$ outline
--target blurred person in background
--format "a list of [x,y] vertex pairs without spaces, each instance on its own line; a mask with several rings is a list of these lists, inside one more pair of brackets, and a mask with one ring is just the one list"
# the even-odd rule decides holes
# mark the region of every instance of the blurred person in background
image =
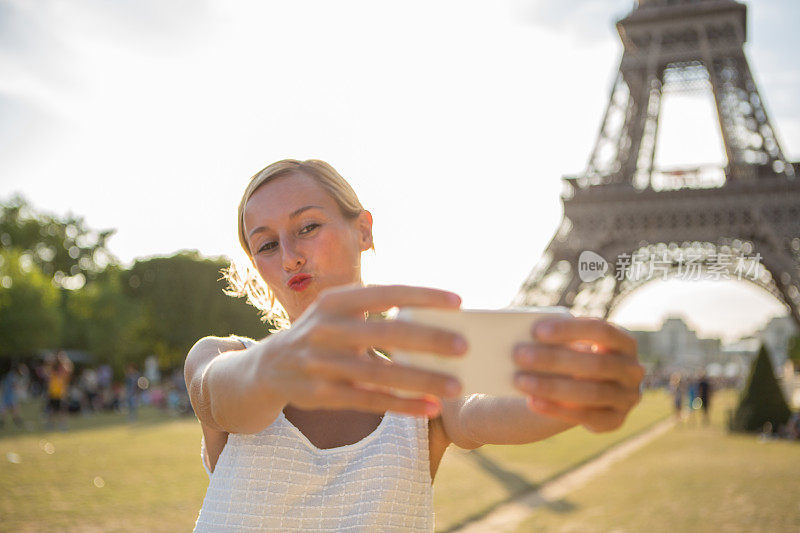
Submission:
[[680,421],[682,416],[682,402],[684,394],[683,380],[680,373],[674,372],[670,379],[670,390],[673,398],[674,414],[676,420]]
[[62,431],[67,429],[67,397],[69,390],[70,382],[74,367],[66,352],[60,350],[54,358],[49,359],[44,368],[44,371],[47,382],[47,412],[46,429],[53,429],[55,420],[59,423],[59,427]]
[[781,435],[785,438],[791,440],[800,440],[800,412],[793,412],[790,417],[786,424],[782,428]]
[[169,404],[170,408],[174,410],[174,414],[183,415],[194,415],[190,402],[182,369],[176,369],[173,373],[170,380]]
[[167,384],[162,384],[149,387],[150,394],[148,404],[159,409],[163,410],[167,408],[167,390],[166,392]]
[[113,370],[109,364],[101,364],[97,370],[98,388],[98,393],[100,397],[100,404],[102,409],[107,410],[112,410],[113,398],[113,391],[112,387],[113,381]]
[[697,381],[695,378],[695,376],[690,373],[687,377],[687,397],[688,401],[687,405],[688,413],[688,417],[689,421],[694,421],[694,412],[698,406],[696,402],[697,396]]
[[7,374],[0,381],[0,429],[5,425],[6,417],[7,413],[13,422],[20,428],[24,428],[24,422],[21,416],[19,407],[20,391],[24,385],[26,376],[28,372],[27,366],[21,363],[13,365]]
[[100,397],[98,393],[99,389],[99,380],[97,371],[94,368],[86,367],[81,374],[80,383],[81,388],[84,392],[85,398],[83,409],[85,413],[95,413],[99,408]]
[[697,384],[697,392],[703,413],[703,421],[706,426],[710,423],[710,416],[709,411],[710,407],[711,385],[709,380],[705,372],[703,372]]
[[124,388],[123,384],[117,381],[113,381],[107,393],[108,402],[106,408],[111,411],[116,412],[122,412],[123,397],[124,393]]
[[126,398],[126,403],[128,410],[128,418],[131,422],[137,420],[137,415],[139,396],[139,389],[138,382],[140,375],[136,368],[133,364],[127,364],[124,381],[124,386]]
[[66,405],[66,412],[69,414],[80,414],[87,417],[87,412],[85,408],[85,394],[82,388],[78,382],[73,382],[68,389]]

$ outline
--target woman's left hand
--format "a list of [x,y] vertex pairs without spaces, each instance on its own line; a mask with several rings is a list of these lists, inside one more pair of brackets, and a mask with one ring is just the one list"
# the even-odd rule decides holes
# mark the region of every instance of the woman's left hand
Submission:
[[532,331],[535,342],[518,344],[515,348],[513,355],[517,370],[514,381],[515,387],[528,395],[528,407],[534,412],[585,427],[594,432],[610,431],[620,427],[628,413],[640,400],[640,384],[645,374],[643,366],[638,362],[637,343],[634,337],[622,329],[601,319],[568,317],[547,319],[534,324]]

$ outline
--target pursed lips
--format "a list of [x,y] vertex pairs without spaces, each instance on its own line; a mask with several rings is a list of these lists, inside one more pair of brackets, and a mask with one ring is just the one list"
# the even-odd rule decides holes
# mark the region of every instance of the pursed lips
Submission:
[[288,283],[287,283],[289,287],[293,287],[298,284],[301,283],[306,280],[311,278],[312,277],[308,274],[297,274],[290,279]]

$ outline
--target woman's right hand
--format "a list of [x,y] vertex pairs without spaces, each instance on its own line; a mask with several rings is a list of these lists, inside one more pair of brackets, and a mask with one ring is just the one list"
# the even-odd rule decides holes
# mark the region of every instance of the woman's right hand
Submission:
[[[293,324],[290,329],[277,333],[264,346],[258,365],[258,371],[263,383],[277,397],[302,409],[350,409],[382,413],[387,410],[417,415],[435,415],[441,407],[436,397],[457,397],[461,390],[461,384],[454,376],[405,366],[369,356],[367,350],[372,346],[430,352],[450,357],[462,355],[467,349],[466,341],[460,334],[436,328],[394,320],[365,321],[365,313],[378,313],[396,306],[416,306],[458,309],[461,300],[455,293],[429,288],[399,285],[375,286],[348,285],[325,290]],[[400,397],[390,392],[388,387],[424,393],[421,399]]]

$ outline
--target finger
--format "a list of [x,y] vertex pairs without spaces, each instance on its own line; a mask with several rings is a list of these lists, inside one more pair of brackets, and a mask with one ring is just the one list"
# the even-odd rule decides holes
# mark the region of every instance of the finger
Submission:
[[461,298],[455,293],[438,289],[403,285],[373,285],[364,287],[356,285],[347,285],[327,289],[321,293],[316,302],[316,306],[324,311],[347,314],[362,314],[366,312],[383,312],[393,307],[408,306],[415,306],[445,308],[458,308],[461,304]]
[[513,355],[514,361],[518,369],[525,371],[567,375],[579,378],[615,381],[634,387],[638,386],[645,374],[644,367],[628,356],[611,353],[605,354],[589,353],[573,350],[562,346],[525,343],[516,345]]
[[328,409],[349,409],[380,413],[391,411],[419,416],[434,416],[441,410],[441,404],[433,397],[426,397],[421,399],[401,398],[388,393],[362,388],[356,385],[332,381],[322,380],[315,385],[313,395],[316,401],[322,403],[321,408]]
[[602,350],[608,352],[617,352],[627,356],[637,356],[637,344],[635,338],[621,328],[604,320],[593,318],[585,318],[561,317],[544,319],[535,323],[532,327],[532,332],[535,338],[544,344],[590,343],[596,345]]
[[461,355],[467,351],[468,346],[465,338],[460,333],[425,325],[395,320],[375,321],[365,321],[349,319],[329,320],[324,326],[320,326],[315,334],[316,343],[328,347],[332,346],[342,349],[355,349],[361,351],[364,347],[379,346],[388,349],[398,349],[428,352],[449,356]]
[[342,357],[330,358],[315,358],[308,369],[314,375],[337,380],[347,380],[359,386],[366,385],[415,391],[442,397],[457,397],[462,389],[461,383],[453,376],[446,374],[418,369],[394,363],[385,363],[377,361],[357,359],[350,357]]
[[619,428],[622,424],[625,418],[623,413],[612,409],[597,409],[569,407],[545,400],[528,397],[527,404],[528,408],[535,412],[554,418],[574,424],[581,425],[594,432],[610,431]]
[[573,404],[588,407],[610,407],[626,411],[639,400],[639,392],[622,387],[615,383],[599,381],[583,380],[527,373],[516,373],[514,381],[514,385],[520,390],[535,397],[556,402]]

